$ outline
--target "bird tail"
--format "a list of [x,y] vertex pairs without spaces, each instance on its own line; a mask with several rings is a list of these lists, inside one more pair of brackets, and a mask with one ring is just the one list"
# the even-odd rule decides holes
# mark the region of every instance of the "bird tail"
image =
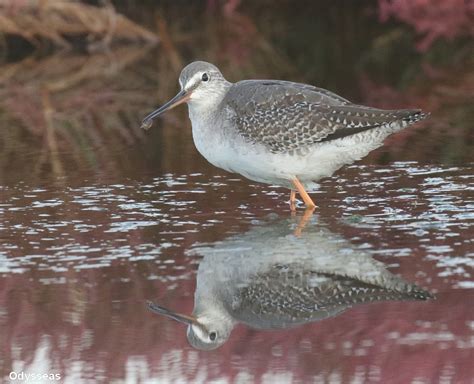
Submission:
[[386,110],[356,105],[345,105],[341,106],[333,107],[327,118],[331,123],[343,125],[319,141],[328,141],[341,138],[377,128],[386,128],[390,132],[395,132],[428,117],[429,113],[416,109]]
[[409,125],[425,119],[429,117],[430,113],[429,112],[425,112],[421,110],[417,109],[418,110],[401,110],[407,113],[406,116],[402,117],[402,121],[406,122],[408,126]]

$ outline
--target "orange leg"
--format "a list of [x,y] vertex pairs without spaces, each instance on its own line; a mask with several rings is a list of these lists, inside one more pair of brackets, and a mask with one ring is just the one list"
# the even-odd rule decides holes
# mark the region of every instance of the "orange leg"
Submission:
[[296,192],[295,190],[291,190],[290,195],[290,209],[292,213],[296,211]]
[[304,188],[304,187],[299,180],[295,177],[292,181],[295,187],[299,193],[303,200],[306,205],[307,209],[312,208],[314,209],[316,206],[313,201]]
[[298,237],[300,236],[302,231],[312,216],[315,208],[313,207],[308,207],[305,211],[305,212],[298,225],[294,232],[294,235]]

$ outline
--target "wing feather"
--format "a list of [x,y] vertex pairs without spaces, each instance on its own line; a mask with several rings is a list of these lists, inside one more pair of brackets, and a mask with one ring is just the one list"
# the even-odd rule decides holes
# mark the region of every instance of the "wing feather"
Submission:
[[402,128],[428,116],[421,111],[413,109],[391,110],[384,110],[357,105],[329,91],[309,85],[280,81],[251,80],[235,84],[224,101],[230,109],[234,124],[238,132],[248,141],[266,146],[269,150],[275,153],[287,152],[321,142],[339,139],[348,136],[378,127],[388,126]]
[[276,265],[267,272],[257,274],[248,284],[242,286],[236,293],[232,309],[234,316],[244,322],[257,317],[266,320],[267,326],[276,327],[287,325],[291,323],[301,323],[333,315],[353,305],[390,300],[426,300],[433,297],[430,293],[393,275],[378,278],[370,282],[358,278],[343,275],[306,270],[299,265],[288,264],[284,265]]

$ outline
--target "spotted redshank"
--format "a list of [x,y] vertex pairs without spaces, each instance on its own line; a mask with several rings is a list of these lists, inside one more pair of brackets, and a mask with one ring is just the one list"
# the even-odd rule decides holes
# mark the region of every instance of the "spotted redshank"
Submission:
[[194,253],[203,257],[198,269],[193,315],[184,315],[150,302],[149,307],[152,311],[188,325],[187,336],[191,345],[198,349],[209,350],[217,348],[227,340],[236,324],[241,323],[253,328],[262,329],[288,328],[334,316],[355,305],[390,300],[426,300],[433,297],[430,293],[387,271],[384,264],[374,259],[365,251],[353,249],[349,243],[332,233],[313,217],[312,225],[298,238],[291,235],[294,224],[292,220],[277,221],[255,227],[245,234],[237,235],[211,246],[195,248]]
[[148,130],[154,118],[184,102],[188,104],[194,142],[199,152],[212,164],[227,171],[237,173],[254,181],[283,186],[291,189],[290,200],[292,211],[295,206],[295,192],[298,191],[307,207],[312,208],[316,205],[306,191],[313,191],[320,179],[331,175],[341,167],[365,156],[374,149],[382,145],[387,136],[429,116],[418,109],[384,110],[357,105],[329,91],[309,85],[279,80],[246,80],[235,83],[228,82],[215,65],[201,61],[196,61],[186,66],[182,71],[179,78],[181,90],[174,98],[144,118],[142,127]]

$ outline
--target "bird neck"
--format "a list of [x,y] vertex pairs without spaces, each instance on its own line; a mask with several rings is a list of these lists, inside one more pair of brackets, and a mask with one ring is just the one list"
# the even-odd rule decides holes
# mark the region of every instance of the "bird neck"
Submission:
[[229,326],[233,326],[236,322],[227,309],[225,303],[215,295],[211,296],[202,297],[198,295],[195,301],[195,306],[193,314],[196,318],[203,323],[210,323],[217,322],[221,324],[226,324]]
[[199,323],[209,330],[215,330],[224,336],[224,334],[228,335],[236,325],[238,321],[231,316],[227,311],[223,311],[219,309],[215,308],[209,308],[204,312],[199,314],[195,314],[196,318],[197,318]]
[[213,116],[220,111],[220,106],[222,101],[225,97],[232,84],[226,81],[219,81],[212,89],[208,90],[204,90],[198,89],[188,102],[189,109],[190,115],[203,117],[209,117]]

